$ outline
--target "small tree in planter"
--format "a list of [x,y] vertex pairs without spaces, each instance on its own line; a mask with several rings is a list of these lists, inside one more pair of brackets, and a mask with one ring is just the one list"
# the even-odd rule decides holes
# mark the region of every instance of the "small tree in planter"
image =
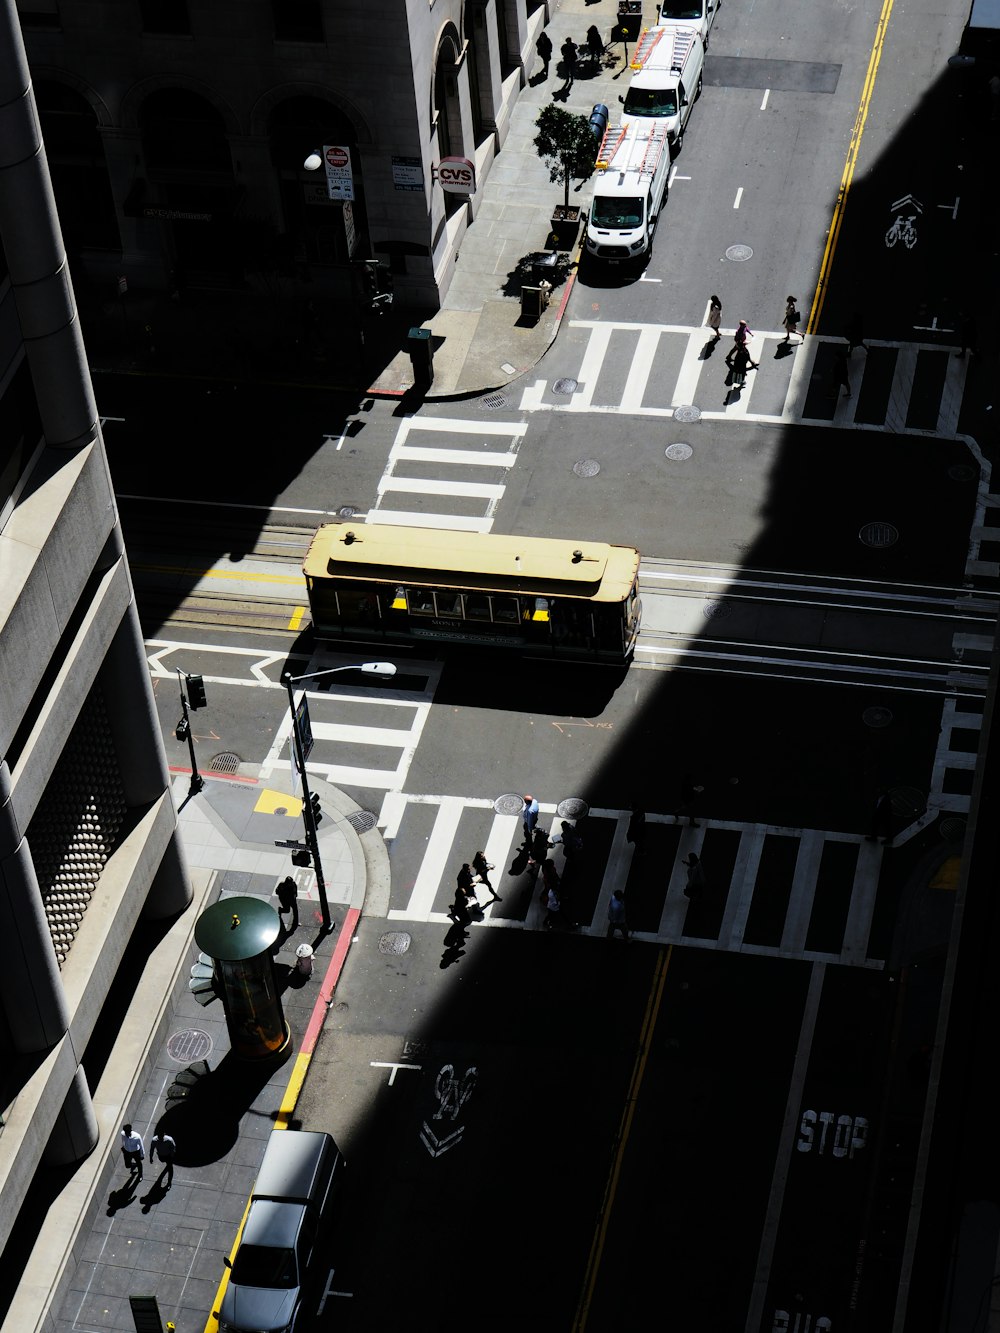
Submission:
[[561,217],[557,209],[553,217],[553,225],[562,220],[578,222],[580,210],[569,206],[569,187],[571,179],[585,180],[594,172],[597,146],[587,115],[571,113],[551,102],[543,108],[535,122],[538,133],[534,140],[536,151],[550,171],[550,181],[564,184],[564,202]]

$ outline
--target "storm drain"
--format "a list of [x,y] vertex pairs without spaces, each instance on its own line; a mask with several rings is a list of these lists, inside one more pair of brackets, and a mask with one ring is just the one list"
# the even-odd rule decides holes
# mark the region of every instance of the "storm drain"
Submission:
[[377,816],[372,812],[363,810],[359,810],[348,815],[345,821],[359,834],[369,831],[377,825]]
[[241,761],[237,754],[229,752],[224,752],[213,757],[208,766],[209,771],[234,774],[238,771]]
[[213,1043],[209,1033],[196,1029],[189,1029],[174,1033],[167,1039],[166,1050],[171,1059],[182,1065],[188,1065],[194,1061],[206,1058],[213,1051]]
[[378,943],[379,952],[386,955],[401,955],[408,951],[412,941],[411,934],[404,932],[386,932],[380,936]]
[[496,410],[507,407],[509,405],[506,397],[500,393],[497,393],[488,395],[482,399],[482,405],[487,408],[492,410]]
[[966,821],[954,816],[950,816],[941,820],[938,827],[941,838],[945,841],[951,843],[961,842],[965,836],[966,828]]

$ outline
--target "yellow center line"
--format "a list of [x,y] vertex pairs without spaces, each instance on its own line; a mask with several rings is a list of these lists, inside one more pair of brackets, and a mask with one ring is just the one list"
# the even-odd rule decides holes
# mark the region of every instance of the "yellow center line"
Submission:
[[252,583],[257,582],[295,585],[301,587],[305,587],[305,579],[303,575],[291,575],[269,574],[257,572],[241,572],[236,570],[204,569],[197,567],[154,565],[132,563],[131,568],[135,571],[184,575],[191,575],[200,579],[211,578]]
[[870,107],[877,72],[881,57],[894,0],[883,0],[873,45],[845,162],[817,283],[807,323],[806,333],[814,332],[820,317],[828,289],[829,276],[844,216],[859,152],[864,127]]
[[572,1333],[584,1333],[600,1267],[601,1259],[620,1177],[621,1169],[648,1057],[650,1045],[661,1005],[664,987],[672,955],[672,945],[658,953],[652,984],[639,1037],[639,1046],[618,1131],[616,1148],[602,1202],[597,1228],[592,1242],[581,1295],[572,1326]]

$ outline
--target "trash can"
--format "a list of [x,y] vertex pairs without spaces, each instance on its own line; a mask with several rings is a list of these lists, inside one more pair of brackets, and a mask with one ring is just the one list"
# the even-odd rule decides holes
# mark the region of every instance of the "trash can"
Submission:
[[433,350],[431,340],[431,330],[422,328],[410,328],[407,343],[407,348],[411,361],[415,384],[429,387],[433,380]]
[[311,976],[313,969],[313,950],[310,945],[303,943],[296,948],[296,970],[301,974],[305,976]]
[[602,142],[609,120],[609,110],[606,104],[594,104],[589,121],[590,126],[598,143]]

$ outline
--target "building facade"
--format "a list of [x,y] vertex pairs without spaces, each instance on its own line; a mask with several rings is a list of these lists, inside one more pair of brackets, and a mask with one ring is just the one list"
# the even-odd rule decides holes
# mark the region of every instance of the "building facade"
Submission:
[[[322,297],[346,297],[362,291],[363,261],[374,259],[389,267],[398,303],[436,309],[448,287],[462,241],[495,156],[503,144],[535,38],[546,16],[543,0],[304,0],[18,0],[55,189],[75,273],[85,269],[113,299],[120,277],[133,287],[233,286],[289,280]],[[303,165],[315,153],[318,170]]]
[[69,1167],[94,1150],[100,1134],[91,1094],[95,1028],[109,1025],[108,1001],[127,947],[141,921],[167,919],[182,911],[192,897],[179,850],[174,808],[112,488],[13,1],[0,2],[0,1289],[21,1277],[20,1262],[8,1249],[29,1193],[40,1188],[40,1167]]

